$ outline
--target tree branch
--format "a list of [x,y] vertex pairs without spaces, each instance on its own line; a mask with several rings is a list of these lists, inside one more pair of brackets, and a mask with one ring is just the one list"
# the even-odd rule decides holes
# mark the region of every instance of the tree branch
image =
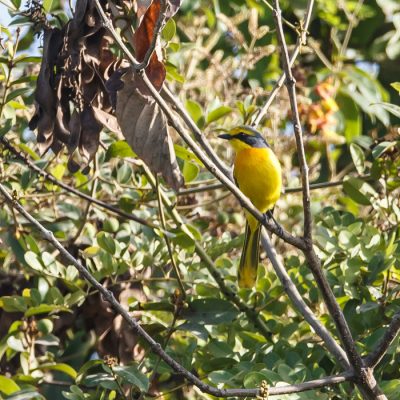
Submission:
[[[306,44],[306,36],[308,27],[310,23],[314,1],[315,0],[309,0],[307,6],[304,18],[303,28],[300,32],[296,45],[290,59],[289,64],[291,68],[298,55],[300,51],[302,45]],[[277,83],[276,83],[267,100],[262,107],[258,112],[251,126],[255,126],[259,124],[262,118],[267,112],[269,107],[284,83],[286,78],[286,72],[283,72]]]
[[389,348],[391,344],[400,332],[400,308],[396,313],[388,328],[380,341],[377,346],[364,360],[365,365],[370,368],[374,368],[380,361],[384,356]]
[[193,134],[195,138],[200,144],[208,156],[215,165],[233,182],[233,176],[232,169],[226,166],[217,155],[212,147],[206,139],[201,131],[188,113],[183,105],[168,89],[164,84],[162,90],[166,98],[172,105],[173,110],[177,112],[183,120],[189,129]]
[[274,18],[277,31],[278,41],[282,49],[283,64],[287,78],[286,83],[289,94],[291,109],[302,178],[303,196],[303,204],[305,217],[304,240],[306,244],[306,248],[304,252],[308,265],[311,270],[324,299],[330,314],[336,326],[342,344],[345,350],[352,368],[354,368],[359,385],[362,392],[366,399],[386,399],[386,397],[381,391],[372,374],[372,370],[366,368],[358,352],[350,330],[341,308],[338,304],[322,269],[320,260],[317,256],[314,250],[312,240],[312,222],[310,204],[310,193],[308,175],[308,168],[305,155],[300,121],[298,111],[295,88],[295,80],[290,69],[288,52],[283,32],[281,17],[281,12],[278,0],[274,0]]
[[[55,237],[52,231],[46,229],[22,207],[20,203],[14,199],[7,191],[1,183],[0,186],[0,191],[6,199],[10,206],[14,208],[37,228],[41,234],[43,239],[52,244],[82,275],[86,280],[102,294],[104,300],[108,302],[124,319],[136,334],[140,335],[150,346],[151,351],[159,356],[176,372],[182,375],[194,384],[203,392],[219,397],[240,397],[255,396],[260,393],[260,389],[218,389],[210,386],[204,383],[194,375],[183,367],[165,352],[160,344],[153,340],[153,338],[143,330],[136,320],[129,315],[129,314],[115,298],[112,292],[103,287],[89,272],[86,268],[77,261],[59,242]],[[305,383],[283,387],[271,388],[269,391],[270,395],[275,395],[289,393],[294,393],[314,389],[332,384],[336,384],[344,382],[353,378],[353,373],[349,371],[346,373]]]
[[278,1],[274,0],[274,10],[273,14],[277,31],[278,41],[281,47],[282,58],[286,77],[286,81],[285,84],[289,93],[289,97],[292,115],[294,130],[296,141],[302,181],[303,195],[304,221],[304,236],[306,240],[311,241],[312,227],[312,222],[310,198],[310,193],[308,171],[308,166],[306,160],[300,119],[297,106],[295,85],[296,81],[293,76],[291,71],[289,57],[287,48],[283,32],[281,17],[281,12]]
[[321,338],[325,343],[327,347],[345,369],[349,369],[350,365],[349,364],[348,358],[345,352],[333,338],[326,328],[313,313],[312,311],[305,302],[294,284],[291,280],[284,266],[281,262],[271,242],[267,232],[263,228],[261,239],[261,243],[266,251],[276,273],[281,283],[283,288],[297,309],[314,330]]

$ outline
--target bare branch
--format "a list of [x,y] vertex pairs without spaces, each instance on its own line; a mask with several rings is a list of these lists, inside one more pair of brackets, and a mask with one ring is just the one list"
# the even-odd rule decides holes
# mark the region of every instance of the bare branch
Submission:
[[306,240],[311,241],[312,227],[312,223],[308,169],[304,148],[303,138],[300,119],[297,106],[295,86],[296,80],[295,80],[291,71],[289,57],[287,48],[283,32],[281,17],[281,13],[278,1],[274,0],[274,10],[273,14],[277,31],[278,41],[281,47],[282,56],[285,74],[286,74],[286,84],[289,94],[290,103],[293,121],[294,130],[296,141],[302,181],[303,195],[304,221],[304,236]]
[[326,328],[318,319],[307,305],[291,280],[284,266],[281,262],[271,242],[267,232],[263,228],[261,239],[262,244],[268,255],[275,271],[281,283],[283,288],[297,309],[314,330],[323,340],[328,348],[346,370],[350,367],[346,353],[344,351],[333,338]]
[[366,368],[358,352],[349,327],[342,311],[336,300],[321,266],[321,261],[317,256],[313,248],[312,237],[312,222],[310,204],[310,193],[308,175],[308,168],[305,155],[301,127],[298,112],[295,88],[295,80],[290,69],[288,52],[283,32],[281,17],[281,12],[278,0],[274,0],[274,18],[277,31],[278,41],[282,49],[282,54],[284,67],[287,78],[286,83],[289,94],[290,102],[299,160],[302,177],[303,197],[303,203],[305,218],[305,226],[304,239],[306,246],[304,253],[309,267],[323,296],[325,303],[336,326],[342,344],[348,357],[350,365],[355,371],[360,389],[367,400],[377,399],[381,400],[386,399],[375,379],[370,369]]
[[[303,28],[300,32],[296,45],[290,59],[289,65],[292,66],[298,55],[300,51],[302,45],[306,44],[306,36],[308,27],[310,23],[314,1],[315,0],[309,0],[307,6],[306,12],[304,17]],[[262,118],[267,112],[271,104],[284,83],[286,78],[286,71],[281,76],[271,92],[267,100],[262,107],[258,112],[251,126],[255,126],[259,124]]]
[[221,160],[215,152],[187,111],[183,105],[168,89],[164,84],[162,90],[168,102],[171,102],[173,110],[177,112],[183,120],[189,129],[193,134],[195,138],[200,144],[208,156],[217,167],[233,182],[233,176],[231,168],[227,167]]
[[400,332],[400,308],[396,313],[388,328],[384,334],[382,338],[375,349],[364,359],[364,363],[370,368],[374,368],[380,361],[384,356],[389,348],[391,344]]

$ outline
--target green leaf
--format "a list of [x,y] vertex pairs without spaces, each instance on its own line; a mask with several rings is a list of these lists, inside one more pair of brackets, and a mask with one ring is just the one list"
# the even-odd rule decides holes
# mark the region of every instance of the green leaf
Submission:
[[116,251],[116,244],[114,240],[110,234],[108,233],[103,232],[99,232],[99,233],[96,238],[98,243],[101,248],[112,255],[114,255]]
[[40,261],[38,255],[32,252],[33,251],[29,251],[24,255],[25,260],[29,266],[33,269],[37,271],[43,271],[43,266]]
[[168,75],[169,75],[171,81],[175,79],[177,82],[181,83],[185,83],[185,77],[176,72],[176,67],[174,66],[166,65],[167,76]]
[[31,148],[24,144],[19,142],[18,147],[21,149],[25,152],[27,153],[36,161],[40,160],[40,158]]
[[118,169],[117,175],[117,179],[118,183],[120,183],[124,184],[128,183],[132,176],[133,171],[131,166],[129,164],[125,163]]
[[180,330],[192,333],[195,336],[201,339],[206,342],[208,342],[207,341],[209,337],[209,333],[206,328],[202,325],[196,323],[186,322],[183,324],[178,326],[176,330]]
[[21,0],[11,0],[12,3],[18,10],[21,5]]
[[99,247],[92,246],[85,249],[82,254],[86,259],[89,258],[93,258],[99,254],[101,250]]
[[238,363],[237,359],[225,357],[227,358],[214,358],[210,360],[205,362],[202,366],[202,369],[206,372],[210,372],[226,368],[228,369]]
[[47,14],[48,13],[50,12],[53,1],[54,0],[43,0],[43,7]]
[[232,110],[230,107],[222,106],[212,111],[207,115],[206,120],[207,124],[209,124],[230,113]]
[[26,76],[15,80],[10,83],[10,86],[18,84],[26,83],[30,82],[37,81],[38,76],[37,75],[33,75],[31,76]]
[[11,394],[20,390],[20,387],[11,379],[7,377],[0,375],[0,390],[3,394],[7,395],[11,395]]
[[26,349],[23,344],[21,339],[18,339],[14,336],[10,336],[7,341],[7,346],[17,352],[21,352],[22,353],[26,351]]
[[400,106],[385,102],[381,102],[377,103],[372,103],[371,106],[376,105],[383,107],[383,108],[391,113],[397,117],[399,117],[400,119]]
[[180,48],[180,44],[178,43],[171,42],[170,41],[169,46],[174,52],[178,52]]
[[142,303],[138,301],[134,298],[130,298],[128,301],[130,302],[129,307],[129,311],[141,310],[152,311],[160,311],[171,312],[173,313],[175,309],[173,304],[167,301],[153,302]]
[[99,373],[91,375],[90,375],[86,377],[84,381],[85,385],[90,387],[99,385],[107,389],[113,390],[117,390],[118,388],[114,378],[111,374],[107,373]]
[[64,298],[60,291],[56,286],[50,288],[46,295],[46,300],[49,305],[54,305],[52,304],[58,305],[62,305],[64,302]]
[[236,307],[226,300],[214,298],[207,298],[203,299],[196,299],[189,303],[189,309],[182,314],[182,318],[184,318],[189,322],[207,325],[216,325],[232,321],[239,313]]
[[70,366],[66,364],[62,363],[50,363],[48,364],[43,364],[36,368],[34,369],[37,370],[54,370],[63,372],[75,379],[77,376],[77,372]]
[[24,316],[26,317],[47,313],[51,313],[55,311],[60,312],[67,312],[72,313],[72,311],[67,308],[63,307],[60,307],[60,305],[52,304],[42,304],[40,305],[35,307],[31,307],[25,312]]
[[111,158],[122,157],[120,158],[132,157],[136,157],[136,155],[126,141],[118,141],[111,144],[106,153],[106,161],[110,160]]
[[138,387],[142,391],[146,392],[149,387],[149,381],[147,377],[136,368],[136,366],[113,366],[113,370],[117,375],[125,380],[130,383]]
[[5,120],[4,126],[0,128],[0,137],[2,137],[4,136],[11,130],[12,126],[12,119],[9,119]]
[[199,173],[199,166],[191,162],[185,160],[184,165],[182,172],[183,175],[186,183],[190,182],[194,180],[195,180]]
[[360,146],[354,143],[350,143],[350,151],[353,161],[358,173],[361,175],[364,171],[365,167],[365,162],[364,164],[365,158],[364,153]]
[[399,91],[399,95],[400,93],[400,82],[393,82],[395,83],[391,83],[391,85],[395,90]]
[[9,28],[10,26],[19,25],[25,25],[30,24],[30,20],[26,17],[20,17],[15,19],[9,23]]
[[4,296],[0,298],[0,307],[1,307],[7,312],[24,312],[27,308],[22,296]]
[[380,143],[372,149],[372,154],[374,158],[375,159],[379,158],[388,148],[395,146],[395,143],[386,141]]
[[191,117],[198,127],[201,129],[204,127],[204,121],[203,112],[200,105],[194,101],[188,100],[186,102],[186,108]]
[[359,204],[367,206],[372,204],[370,200],[361,190],[364,185],[368,185],[363,181],[352,176],[348,176],[344,178],[343,188],[347,195],[354,201]]
[[244,388],[249,389],[254,389],[261,386],[262,381],[266,380],[269,385],[272,385],[272,382],[263,374],[259,372],[250,372],[250,373],[246,375],[243,382]]
[[8,395],[7,400],[29,400],[38,399],[40,400],[45,398],[38,393],[38,392],[33,389],[28,388],[30,389],[23,389],[13,393],[9,396]]
[[176,31],[176,24],[175,22],[171,17],[166,24],[162,32],[164,39],[168,42],[172,40],[175,35]]
[[5,103],[7,103],[14,99],[15,98],[31,90],[31,88],[27,87],[23,88],[20,88],[16,89],[7,95],[7,97]]
[[85,372],[86,372],[91,368],[94,366],[102,364],[104,364],[104,361],[102,360],[97,359],[95,360],[91,360],[85,363],[80,369],[77,374],[76,381],[77,384],[80,384],[84,376]]
[[174,145],[174,149],[176,156],[186,161],[194,161],[201,166],[204,167],[203,163],[201,161],[195,154],[179,145],[175,144]]

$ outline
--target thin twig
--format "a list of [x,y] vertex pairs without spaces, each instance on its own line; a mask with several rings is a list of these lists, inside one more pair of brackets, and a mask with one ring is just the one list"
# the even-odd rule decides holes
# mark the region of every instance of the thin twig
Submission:
[[399,333],[400,331],[400,308],[396,313],[388,328],[384,334],[382,338],[375,349],[364,359],[365,364],[370,368],[374,368],[380,361],[386,353],[392,343]]
[[56,185],[78,196],[99,206],[109,210],[122,216],[126,217],[135,221],[143,225],[150,227],[154,229],[158,229],[162,230],[161,227],[151,222],[137,217],[124,212],[113,207],[97,199],[92,198],[92,197],[73,188],[56,179],[53,175],[44,171],[37,166],[29,160],[25,154],[19,151],[11,145],[5,137],[0,137],[0,141],[4,146],[4,147],[10,151],[27,165],[31,169],[51,182]]
[[[183,284],[181,278],[179,270],[175,260],[174,255],[172,250],[172,246],[168,237],[168,236],[164,235],[165,240],[172,265],[176,275],[180,288],[180,292],[178,297],[181,301],[185,300],[186,296],[186,292]],[[156,189],[158,201],[158,205],[159,209],[161,225],[165,231],[167,229],[166,224],[163,207],[164,207],[161,197],[161,190],[158,178],[155,174],[156,184]]]
[[200,144],[208,156],[217,167],[229,178],[233,181],[233,176],[232,169],[228,167],[223,163],[207,140],[189,114],[186,109],[183,105],[168,89],[164,84],[162,91],[166,98],[172,105],[173,110],[177,112],[183,120],[189,129],[193,134],[195,138]]
[[[183,307],[184,303],[178,297],[177,299],[177,303],[175,306],[175,310],[173,320],[171,325],[168,330],[164,344],[164,350],[166,350],[168,343],[174,332],[175,324],[179,317]],[[162,360],[163,359],[159,356],[153,370],[151,375],[149,378],[150,386],[152,382],[157,373],[158,368]],[[142,392],[138,400],[143,400],[144,397],[146,393]]]
[[[82,233],[86,224],[88,215],[89,215],[90,210],[92,202],[88,200],[83,216],[81,220],[82,221],[77,233],[76,234],[71,240],[71,244],[75,243],[78,239]],[[95,154],[94,159],[94,166],[93,173],[94,179],[93,179],[91,191],[90,196],[91,198],[95,198],[96,195],[97,183],[99,175],[98,161],[97,154]]]
[[278,38],[278,43],[280,44],[286,80],[285,84],[288,90],[292,115],[297,148],[300,165],[300,169],[302,181],[304,217],[304,236],[305,240],[311,241],[312,227],[312,221],[310,197],[310,193],[308,171],[308,166],[306,160],[300,119],[297,106],[295,85],[296,81],[293,76],[291,69],[287,47],[284,36],[281,18],[281,12],[278,1],[274,0],[274,12],[273,12]]
[[[302,45],[306,44],[306,38],[307,30],[311,20],[312,11],[314,2],[314,0],[309,0],[307,6],[304,18],[303,29],[299,36],[297,40],[296,45],[290,58],[289,65],[292,66],[298,55],[300,51]],[[285,72],[283,72],[277,83],[276,83],[269,96],[267,100],[264,104],[262,108],[258,110],[257,114],[251,125],[256,127],[260,122],[263,117],[267,112],[274,99],[285,82],[286,76]]]

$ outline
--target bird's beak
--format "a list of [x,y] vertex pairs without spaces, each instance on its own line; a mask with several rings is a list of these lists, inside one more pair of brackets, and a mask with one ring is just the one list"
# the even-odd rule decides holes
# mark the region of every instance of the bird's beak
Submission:
[[228,134],[222,134],[218,136],[219,138],[228,140],[232,139],[232,136]]

